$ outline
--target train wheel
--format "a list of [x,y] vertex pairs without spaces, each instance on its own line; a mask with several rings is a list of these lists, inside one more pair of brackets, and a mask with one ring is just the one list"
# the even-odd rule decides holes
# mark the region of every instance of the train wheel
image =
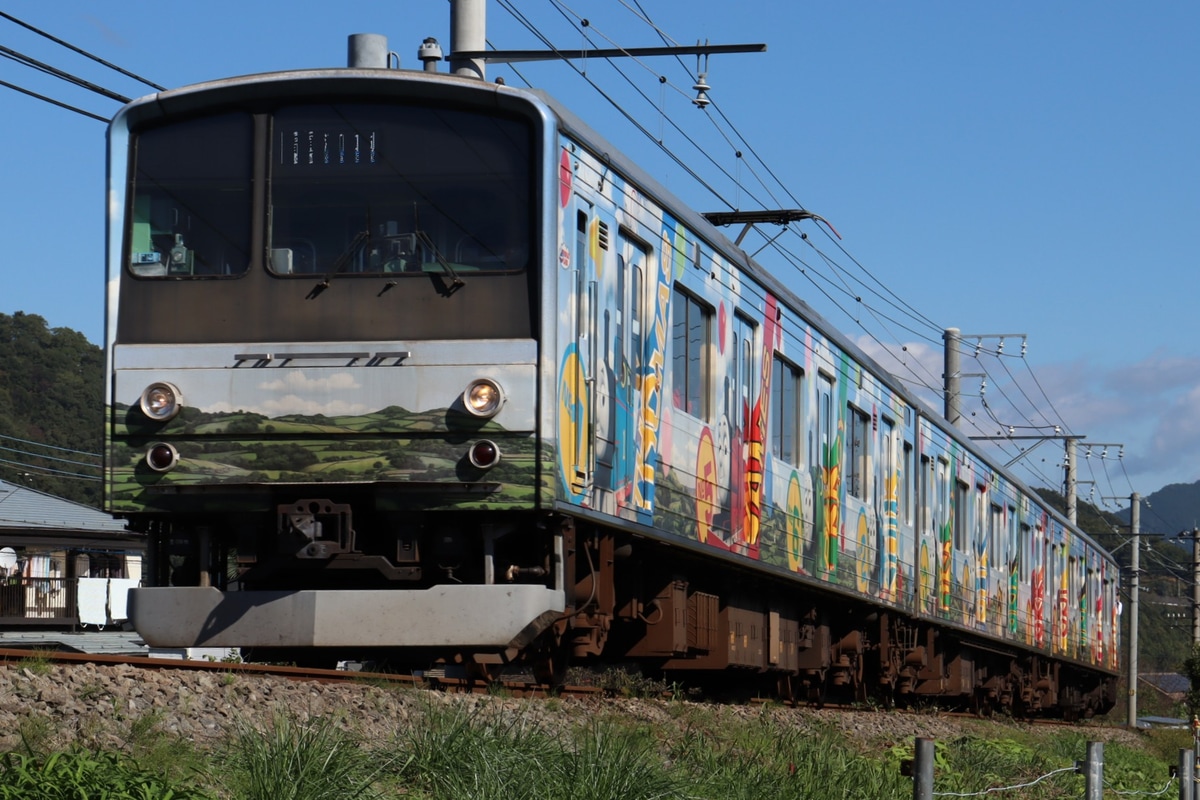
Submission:
[[549,639],[538,645],[528,658],[534,677],[537,682],[546,686],[548,691],[552,691],[562,686],[565,681],[568,663],[568,655],[567,650],[562,644]]
[[797,706],[798,702],[794,680],[794,676],[789,674],[785,674],[778,677],[776,691],[778,696],[781,701],[793,707]]

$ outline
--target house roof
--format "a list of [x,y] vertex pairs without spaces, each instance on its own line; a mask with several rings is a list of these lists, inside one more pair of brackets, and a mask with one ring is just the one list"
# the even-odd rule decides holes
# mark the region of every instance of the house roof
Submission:
[[1182,674],[1170,672],[1172,673],[1143,673],[1139,676],[1140,680],[1148,684],[1164,694],[1182,694],[1188,692],[1191,688],[1190,679]]
[[104,533],[128,535],[124,521],[114,519],[108,514],[93,508],[23,486],[0,480],[0,533],[6,534],[26,532],[31,533]]

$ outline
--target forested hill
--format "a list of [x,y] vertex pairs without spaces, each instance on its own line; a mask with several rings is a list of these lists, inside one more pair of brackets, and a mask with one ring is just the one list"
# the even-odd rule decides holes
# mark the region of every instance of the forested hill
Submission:
[[12,316],[0,313],[0,475],[2,479],[99,508],[100,504],[100,457],[103,441],[103,382],[104,360],[102,348],[89,342],[83,334],[68,328],[50,328],[41,316],[16,312]]

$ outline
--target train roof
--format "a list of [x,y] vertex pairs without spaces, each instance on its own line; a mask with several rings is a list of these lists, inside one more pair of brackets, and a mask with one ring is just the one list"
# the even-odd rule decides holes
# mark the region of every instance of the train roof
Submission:
[[[487,93],[497,108],[513,110],[532,102],[549,111],[561,127],[710,245],[745,272],[747,276],[780,299],[843,351],[849,354],[888,388],[976,457],[990,464],[992,460],[964,433],[904,386],[898,379],[730,239],[699,212],[695,211],[556,98],[541,89],[524,89],[442,73],[407,70],[342,67],[249,74],[193,84],[148,95],[128,103],[114,117],[109,130],[161,116],[200,112],[212,103],[215,95],[219,103],[268,98],[277,100],[306,96],[317,83],[322,94],[359,91],[370,81],[404,81],[410,97],[436,99],[443,91]],[[1039,498],[1050,515],[1079,534],[1102,553],[1108,554],[1096,541]],[[1001,465],[992,467],[1032,498],[1039,497],[1030,487]]]

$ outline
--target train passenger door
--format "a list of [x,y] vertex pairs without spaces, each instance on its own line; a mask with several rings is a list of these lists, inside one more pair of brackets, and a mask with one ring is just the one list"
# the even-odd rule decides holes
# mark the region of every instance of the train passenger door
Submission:
[[934,521],[933,494],[933,465],[929,456],[921,454],[917,479],[917,488],[916,519],[918,551],[915,555],[917,572],[916,607],[918,612],[931,613],[936,606],[937,580],[936,567],[937,551]]
[[643,326],[645,322],[645,273],[651,249],[625,229],[619,229],[617,258],[619,303],[617,329],[616,377],[614,395],[615,428],[617,435],[613,482],[618,512],[627,517],[626,510],[635,510],[633,486],[641,441],[642,427],[638,412],[642,407],[642,387],[640,377],[643,373],[644,361]]
[[596,347],[595,338],[595,274],[589,246],[589,227],[592,216],[592,205],[577,195],[574,238],[571,255],[571,309],[574,323],[572,341],[563,374],[563,412],[568,419],[569,440],[559,443],[564,451],[570,493],[578,500],[585,499],[591,488],[594,468],[595,394]]
[[817,485],[821,486],[819,503],[822,510],[822,524],[817,534],[818,545],[817,570],[822,577],[831,578],[836,574],[839,550],[840,518],[840,469],[841,445],[835,434],[836,424],[833,378],[822,372],[818,372],[817,422],[817,467],[820,471],[820,479]]
[[756,325],[739,311],[734,313],[731,372],[732,380],[728,425],[730,461],[728,483],[728,529],[725,533],[727,542],[743,542],[747,507],[747,464],[749,460],[749,434],[754,388],[759,385],[758,374],[760,360],[755,356],[759,352],[755,343]]

